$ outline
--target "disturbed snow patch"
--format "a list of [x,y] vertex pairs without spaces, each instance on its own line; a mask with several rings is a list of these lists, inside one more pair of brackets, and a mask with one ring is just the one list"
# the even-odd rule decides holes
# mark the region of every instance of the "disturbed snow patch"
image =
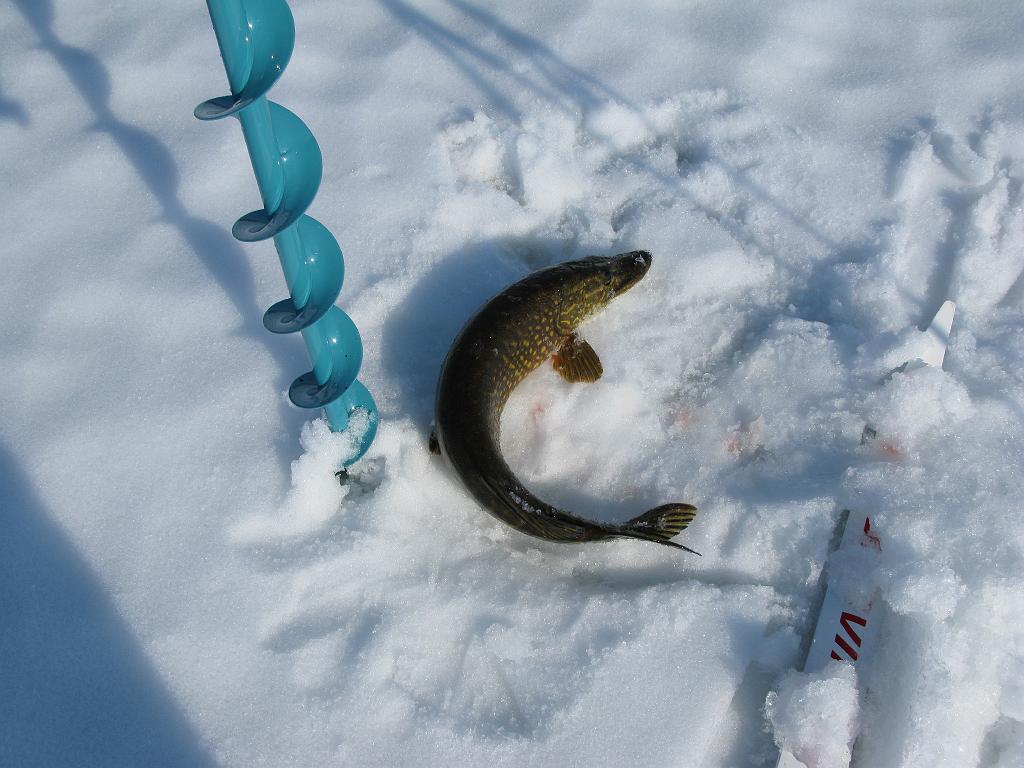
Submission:
[[[555,545],[523,536],[492,519],[460,491],[410,423],[386,421],[365,460],[383,467],[374,494],[348,494],[331,527],[305,534],[321,543],[311,557],[281,559],[288,585],[265,621],[263,647],[286,661],[294,691],[338,746],[337,757],[366,765],[431,764],[446,758],[462,764],[553,764],[570,752],[583,750],[593,762],[616,762],[632,754],[652,765],[684,742],[699,750],[715,742],[714,718],[680,722],[671,731],[661,728],[648,711],[673,711],[681,698],[703,701],[704,710],[726,714],[736,685],[753,659],[763,658],[765,642],[783,662],[795,651],[793,634],[766,629],[792,625],[797,607],[767,586],[709,587],[692,579],[692,561],[660,547],[626,541],[587,547]],[[290,525],[263,523],[257,532],[269,546],[282,537],[296,537]],[[647,706],[622,713],[617,698],[645,699]],[[334,509],[337,491],[310,487],[326,494],[315,504]],[[615,725],[596,735],[591,728],[595,715]]]
[[766,713],[779,748],[788,751],[808,768],[836,768],[849,765],[852,756],[851,750],[857,730],[859,709],[858,704],[857,675],[852,666],[837,662],[816,673],[790,672],[780,682],[777,690],[770,693],[766,702]]
[[280,509],[273,517],[249,517],[235,527],[233,534],[237,544],[260,541],[271,529],[279,537],[302,536],[321,529],[337,514],[350,489],[339,483],[335,473],[356,453],[362,437],[370,426],[370,415],[358,409],[350,418],[348,429],[342,432],[333,432],[324,418],[315,419],[303,425],[300,437],[303,454],[291,463],[291,487]]

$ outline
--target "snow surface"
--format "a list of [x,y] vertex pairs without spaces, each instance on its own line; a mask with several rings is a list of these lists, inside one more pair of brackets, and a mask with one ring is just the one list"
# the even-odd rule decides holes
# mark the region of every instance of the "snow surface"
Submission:
[[[260,316],[285,290],[272,246],[234,243],[228,229],[259,200],[238,126],[195,122],[191,107],[227,89],[209,20],[201,3],[17,0],[0,6],[0,156],[3,160],[4,278],[0,284],[0,765],[9,766],[627,766],[774,766],[780,744],[865,767],[1024,765],[1024,434],[1024,208],[1024,7],[1018,2],[674,2],[295,1],[297,51],[273,96],[309,123],[326,157],[324,183],[311,211],[335,233],[346,253],[347,279],[340,301],[365,338],[363,375],[383,417],[377,442],[344,489],[328,473],[350,444],[286,403],[287,383],[309,367],[300,340],[266,334]],[[531,270],[574,257],[640,248],[655,254],[649,276],[583,330],[605,363],[600,383],[570,387],[545,366],[517,389],[503,419],[509,462],[541,497],[599,519],[622,520],[663,501],[695,502],[701,513],[682,539],[703,559],[633,541],[571,548],[522,537],[481,512],[426,447],[437,370],[453,336],[481,301]],[[847,589],[880,589],[878,651],[856,670],[795,677],[835,524],[844,506],[869,510],[886,548],[870,561],[846,552]],[[944,370],[911,367],[884,380],[947,297],[959,304]],[[806,719],[833,700],[837,718],[817,730]],[[878,437],[861,445],[865,422]]]
[[851,760],[851,747],[857,732],[858,694],[856,673],[850,664],[832,662],[825,670],[813,673],[790,672],[778,682],[778,690],[769,693],[766,704],[766,713],[779,746],[786,749],[808,768],[826,768],[830,766],[847,766]]

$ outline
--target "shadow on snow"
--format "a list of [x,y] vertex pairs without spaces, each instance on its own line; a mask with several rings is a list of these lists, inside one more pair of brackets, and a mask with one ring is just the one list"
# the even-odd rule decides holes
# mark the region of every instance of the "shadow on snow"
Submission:
[[216,765],[109,598],[106,590],[38,500],[30,482],[6,448],[0,446],[0,609],[0,734],[0,764],[14,766],[155,766],[204,768]]

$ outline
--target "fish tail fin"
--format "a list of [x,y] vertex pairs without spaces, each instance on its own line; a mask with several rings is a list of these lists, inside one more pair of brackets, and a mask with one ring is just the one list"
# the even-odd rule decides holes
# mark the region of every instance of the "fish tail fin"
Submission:
[[617,535],[649,541],[681,549],[700,556],[700,553],[669,540],[686,528],[696,516],[697,508],[690,504],[676,503],[669,503],[654,508],[623,524]]

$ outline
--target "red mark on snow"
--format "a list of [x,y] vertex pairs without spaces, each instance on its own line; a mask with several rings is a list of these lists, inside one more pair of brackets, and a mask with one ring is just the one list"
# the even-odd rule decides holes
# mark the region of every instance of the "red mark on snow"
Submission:
[[883,454],[889,458],[894,459],[903,459],[906,455],[900,447],[894,443],[886,440],[884,440],[879,442],[879,446]]
[[675,421],[677,425],[685,427],[692,423],[696,418],[696,413],[689,408],[683,407],[678,413]]
[[544,402],[538,401],[531,406],[529,410],[529,414],[535,424],[539,424],[546,411],[546,406]]
[[[852,613],[844,611],[841,615],[840,620],[841,628],[857,648],[861,647],[862,640],[861,635],[852,627],[853,623],[863,627],[867,627],[867,619]],[[858,659],[858,651],[841,635],[837,633],[834,638],[834,642],[847,656],[849,661],[854,662]],[[830,654],[833,659],[841,661],[845,659],[833,649]]]
[[731,429],[732,435],[726,443],[726,449],[730,455],[738,457],[748,457],[755,458],[763,453],[763,443],[762,436],[765,430],[765,420],[762,414],[748,424],[741,424]]

